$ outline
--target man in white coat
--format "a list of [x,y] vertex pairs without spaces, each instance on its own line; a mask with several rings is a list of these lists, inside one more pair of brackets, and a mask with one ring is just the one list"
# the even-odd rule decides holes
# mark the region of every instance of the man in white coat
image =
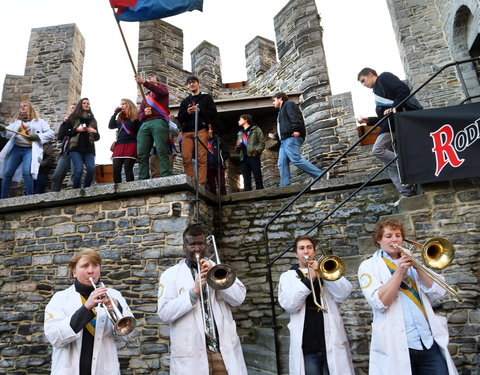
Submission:
[[[160,277],[158,305],[158,314],[161,321],[170,324],[170,374],[175,375],[195,374],[204,375],[213,374],[246,375],[247,371],[242,352],[241,344],[236,331],[236,325],[231,312],[230,306],[239,306],[244,300],[246,292],[245,287],[237,277],[235,281],[230,287],[223,290],[215,290],[206,285],[205,276],[214,263],[204,258],[206,250],[206,235],[200,225],[193,224],[188,226],[183,234],[183,247],[186,257],[174,266],[167,269]],[[203,298],[206,318],[204,322],[201,304]],[[200,272],[203,295],[201,295],[198,267],[200,267]],[[201,258],[197,266],[196,253]]]
[[[315,243],[312,237],[302,235],[295,238],[295,254],[299,264],[294,266],[280,276],[278,296],[279,303],[290,315],[290,322],[288,326],[290,332],[289,375],[353,375],[354,373],[349,345],[341,316],[336,303],[341,302],[348,297],[352,289],[351,284],[344,276],[335,281],[319,280],[317,269],[319,264],[315,260]],[[308,276],[308,266],[315,291],[316,300],[327,312],[319,311],[313,298],[310,280]],[[320,294],[320,282],[323,286],[323,295]]]
[[[124,317],[133,316],[125,300],[117,290],[101,287],[94,289],[90,277],[96,285],[99,281],[101,269],[101,258],[95,250],[82,250],[69,261],[69,268],[75,280],[74,284],[67,289],[56,293],[47,305],[45,310],[44,329],[47,339],[53,346],[51,375],[120,375],[120,370],[115,342],[115,335],[112,322],[108,318],[104,308],[97,308],[99,302],[111,310],[110,300],[105,295],[107,290]],[[118,336],[126,339],[128,336]]]
[[381,219],[376,225],[373,234],[373,242],[380,247],[373,256],[362,262],[358,271],[359,282],[364,295],[372,309],[373,315],[369,375],[387,375],[394,374],[411,375],[455,375],[457,371],[447,348],[449,337],[446,318],[435,315],[430,302],[442,297],[446,292],[425,273],[415,267],[407,256],[399,254],[398,246],[401,246],[405,237],[403,225],[397,219]]

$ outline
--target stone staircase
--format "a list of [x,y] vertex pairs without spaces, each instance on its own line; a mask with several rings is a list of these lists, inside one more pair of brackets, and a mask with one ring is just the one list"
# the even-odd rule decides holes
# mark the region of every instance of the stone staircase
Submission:
[[[255,343],[242,345],[244,357],[249,375],[277,375],[277,369],[275,352],[274,335],[272,328],[259,327],[254,329],[254,333]],[[289,318],[288,314],[283,314],[277,318],[278,325],[281,327],[279,331],[280,347],[280,358],[282,369],[282,374],[288,375],[288,362],[289,340],[289,335],[287,325]]]

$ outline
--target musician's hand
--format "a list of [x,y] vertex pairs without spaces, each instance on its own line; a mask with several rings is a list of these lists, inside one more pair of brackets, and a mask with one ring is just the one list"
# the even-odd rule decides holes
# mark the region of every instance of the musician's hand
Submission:
[[367,117],[359,116],[361,117],[357,118],[357,122],[360,124],[365,124],[369,122],[369,118]]
[[397,265],[397,271],[404,275],[412,265],[412,262],[407,256],[403,255],[399,258]]
[[103,303],[104,300],[106,296],[107,289],[104,287],[99,287],[93,291],[88,298],[84,305],[88,310],[92,310],[93,308],[97,306],[98,303]]
[[308,263],[310,270],[311,279],[314,280],[317,278],[318,278],[318,271],[317,273],[318,267],[318,262],[315,260],[310,260]]
[[142,84],[146,81],[140,76],[139,75],[135,75],[135,79],[137,83]]
[[[113,312],[114,310],[114,309],[109,298],[106,295],[105,297],[101,303],[106,307],[108,311]],[[118,308],[119,304],[118,301],[114,298],[112,298],[113,302],[117,305]]]
[[40,141],[40,137],[36,134],[32,134],[28,136],[27,135],[27,139],[32,142],[36,142]]
[[[192,289],[195,294],[199,296],[200,296],[199,279],[200,275],[198,274],[197,274],[194,281],[194,285]],[[202,277],[202,288],[205,288],[206,284],[206,278],[204,277]]]

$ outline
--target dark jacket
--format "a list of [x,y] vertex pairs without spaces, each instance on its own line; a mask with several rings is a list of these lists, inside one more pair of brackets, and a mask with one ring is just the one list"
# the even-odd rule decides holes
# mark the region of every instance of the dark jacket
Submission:
[[[89,114],[88,117],[76,119],[73,124],[69,124],[68,127],[71,129],[69,133],[70,138],[68,150],[83,153],[90,153],[95,154],[95,149],[94,142],[99,140],[100,136],[98,130],[97,121],[93,116]],[[78,132],[76,130],[78,127],[85,125],[94,128],[98,133]],[[67,122],[71,122],[70,118]]]
[[198,104],[200,110],[198,114],[198,130],[207,129],[209,124],[215,125],[214,122],[217,115],[217,111],[216,106],[210,94],[202,92],[198,95],[194,96],[190,94],[181,102],[178,115],[178,119],[181,125],[181,132],[195,132],[195,114],[188,114],[187,109],[190,104],[194,105]]
[[247,147],[242,143],[241,145],[235,147],[239,150],[240,160],[241,161],[247,156],[253,156],[254,153],[257,158],[258,156],[259,158],[265,147],[265,142],[262,130],[256,125],[250,125],[246,130],[242,128],[237,135],[237,141],[242,139],[243,133],[246,133],[247,137]]
[[43,144],[43,158],[39,168],[39,174],[43,173],[44,174],[48,174],[49,171],[54,167],[56,163],[56,159],[55,150],[51,141]]
[[147,94],[147,98],[150,97],[163,107],[166,113],[167,118],[155,108],[151,106],[152,110],[152,115],[149,116],[145,115],[144,110],[146,106],[145,101],[142,100],[139,110],[138,116],[138,120],[143,123],[156,119],[164,119],[168,124],[169,110],[169,93],[168,86],[162,83],[159,83],[155,85],[146,81],[142,85],[150,91]]
[[293,132],[298,132],[302,135],[300,136],[305,139],[306,131],[303,116],[301,112],[296,103],[290,101],[286,101],[281,105],[279,112],[279,119],[281,139],[285,139],[291,137]]
[[61,155],[68,150],[69,142],[71,135],[72,128],[71,127],[71,123],[68,121],[64,121],[60,126],[57,135],[57,139],[62,142],[61,143],[60,154]]
[[231,156],[223,141],[221,138],[214,135],[211,139],[210,137],[208,141],[213,151],[213,155],[211,150],[209,146],[208,157],[208,168],[217,168],[218,163],[217,162],[218,158],[221,163],[221,168],[226,168],[225,161]]
[[116,144],[122,144],[137,143],[137,139],[136,137],[141,124],[140,121],[136,120],[132,122],[131,120],[127,118],[122,120],[125,126],[131,134],[130,134],[123,128],[122,123],[118,123],[117,120],[118,113],[114,113],[111,118],[108,125],[109,129],[117,129]]
[[[378,120],[384,116],[384,112],[386,109],[395,107],[411,93],[410,88],[394,74],[388,72],[384,72],[378,76],[375,84],[373,88],[373,92],[376,98],[376,111],[377,117],[369,117],[368,125],[374,125]],[[392,115],[381,123],[379,134],[390,132],[388,119],[390,120],[390,125],[394,131],[394,125],[393,116]],[[408,111],[422,109],[414,104],[419,102],[415,100],[410,100],[405,103],[398,109],[399,111],[403,110]],[[378,98],[384,98],[393,102],[389,105],[380,105]]]

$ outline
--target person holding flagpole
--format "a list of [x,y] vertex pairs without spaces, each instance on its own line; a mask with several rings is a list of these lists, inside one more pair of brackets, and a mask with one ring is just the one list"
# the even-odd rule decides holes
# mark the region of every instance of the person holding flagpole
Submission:
[[154,73],[148,73],[145,79],[138,75],[135,76],[137,83],[143,85],[148,91],[145,98],[141,104],[138,115],[138,119],[142,124],[137,135],[137,149],[139,169],[139,180],[144,180],[150,178],[149,162],[150,154],[153,144],[155,145],[160,163],[160,176],[163,177],[172,175],[172,171],[169,160],[169,149],[167,144],[169,133],[169,90],[167,85],[160,83],[157,77]]
[[373,243],[380,248],[371,257],[362,262],[358,271],[358,278],[363,293],[373,312],[372,332],[370,350],[369,375],[380,375],[398,374],[407,375],[453,375],[458,374],[448,350],[448,342],[449,338],[446,318],[435,315],[430,302],[440,299],[446,291],[424,272],[413,264],[410,258],[399,253],[398,246],[402,246],[405,236],[403,224],[396,219],[386,218],[377,222],[373,234]]

